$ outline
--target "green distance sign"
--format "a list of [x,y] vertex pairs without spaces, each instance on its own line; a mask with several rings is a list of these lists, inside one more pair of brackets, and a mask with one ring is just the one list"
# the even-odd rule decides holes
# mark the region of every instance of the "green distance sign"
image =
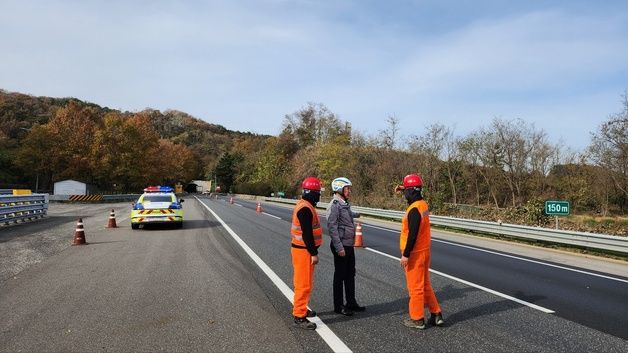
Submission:
[[545,214],[552,216],[566,216],[570,214],[570,205],[569,201],[547,200],[549,201],[545,201]]

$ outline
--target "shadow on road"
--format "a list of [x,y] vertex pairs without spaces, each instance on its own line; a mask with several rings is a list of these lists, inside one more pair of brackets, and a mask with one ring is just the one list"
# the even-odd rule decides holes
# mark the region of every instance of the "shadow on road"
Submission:
[[[206,220],[184,220],[182,230],[191,229],[204,229],[217,227],[221,225],[217,222]],[[178,229],[174,223],[165,223],[161,224],[145,224],[140,227],[141,230],[148,230],[153,231]]]
[[120,240],[116,241],[99,241],[95,242],[89,241],[88,244],[91,245],[106,244],[110,243],[127,242],[124,240]]
[[[447,326],[452,326],[470,319],[515,309],[518,305],[507,299],[479,305],[457,312],[449,312],[447,309],[447,302],[456,299],[467,297],[469,293],[478,291],[480,290],[472,287],[458,288],[449,285],[435,293],[441,305]],[[408,310],[408,298],[404,297],[390,302],[383,303],[367,306],[366,312],[356,313],[349,317],[337,314],[333,311],[320,312],[319,315],[324,322],[330,324],[373,317],[389,315],[399,316],[407,316]],[[540,296],[528,297],[516,295],[526,301],[544,299]],[[426,319],[430,317],[426,308]]]
[[394,301],[367,306],[366,311],[358,313],[354,313],[354,315],[349,317],[338,314],[333,311],[327,311],[318,313],[318,315],[325,323],[329,324],[367,318],[388,315],[399,315],[407,311],[408,299],[406,298],[401,298]]
[[0,243],[9,241],[23,236],[27,236],[48,230],[63,224],[69,223],[73,221],[76,222],[77,218],[76,216],[46,216],[43,218],[24,223],[0,227]]

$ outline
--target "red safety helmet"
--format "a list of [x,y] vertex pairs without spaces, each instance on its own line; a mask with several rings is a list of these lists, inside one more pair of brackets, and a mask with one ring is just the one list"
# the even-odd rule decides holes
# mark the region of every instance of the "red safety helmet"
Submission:
[[321,190],[321,183],[319,179],[315,177],[308,177],[304,179],[302,183],[302,187],[304,190],[308,190],[320,192]]
[[405,176],[403,180],[403,186],[404,188],[413,187],[422,187],[422,180],[420,176],[416,174],[410,174],[406,176]]

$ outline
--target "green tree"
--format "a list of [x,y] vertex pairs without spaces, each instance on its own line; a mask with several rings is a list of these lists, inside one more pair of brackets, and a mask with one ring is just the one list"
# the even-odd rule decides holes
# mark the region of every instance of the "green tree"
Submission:
[[229,192],[232,188],[236,176],[235,171],[237,161],[237,157],[227,152],[226,152],[219,159],[214,171],[215,175],[216,175],[217,185],[222,187],[221,188],[225,191]]

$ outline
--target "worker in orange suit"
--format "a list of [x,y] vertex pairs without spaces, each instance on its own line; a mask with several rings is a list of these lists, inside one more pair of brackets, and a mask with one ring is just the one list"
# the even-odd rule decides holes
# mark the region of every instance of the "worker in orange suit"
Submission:
[[429,207],[422,195],[422,180],[418,174],[409,174],[403,180],[403,185],[397,187],[395,191],[402,191],[409,205],[402,220],[400,239],[400,249],[402,254],[399,265],[404,269],[409,296],[409,310],[410,318],[403,321],[405,326],[416,329],[425,329],[424,306],[428,307],[431,314],[429,321],[431,325],[440,326],[444,325],[441,309],[430,282],[429,273],[431,237],[429,213]]
[[294,287],[294,300],[293,313],[295,326],[305,329],[312,330],[316,329],[316,324],[306,318],[316,316],[316,312],[308,309],[308,305],[313,283],[313,279],[315,266],[318,262],[318,249],[322,243],[322,230],[319,218],[315,208],[320,199],[321,185],[320,180],[314,177],[307,177],[302,183],[302,199],[298,201],[293,211],[291,234],[291,254],[294,273],[293,277]]

